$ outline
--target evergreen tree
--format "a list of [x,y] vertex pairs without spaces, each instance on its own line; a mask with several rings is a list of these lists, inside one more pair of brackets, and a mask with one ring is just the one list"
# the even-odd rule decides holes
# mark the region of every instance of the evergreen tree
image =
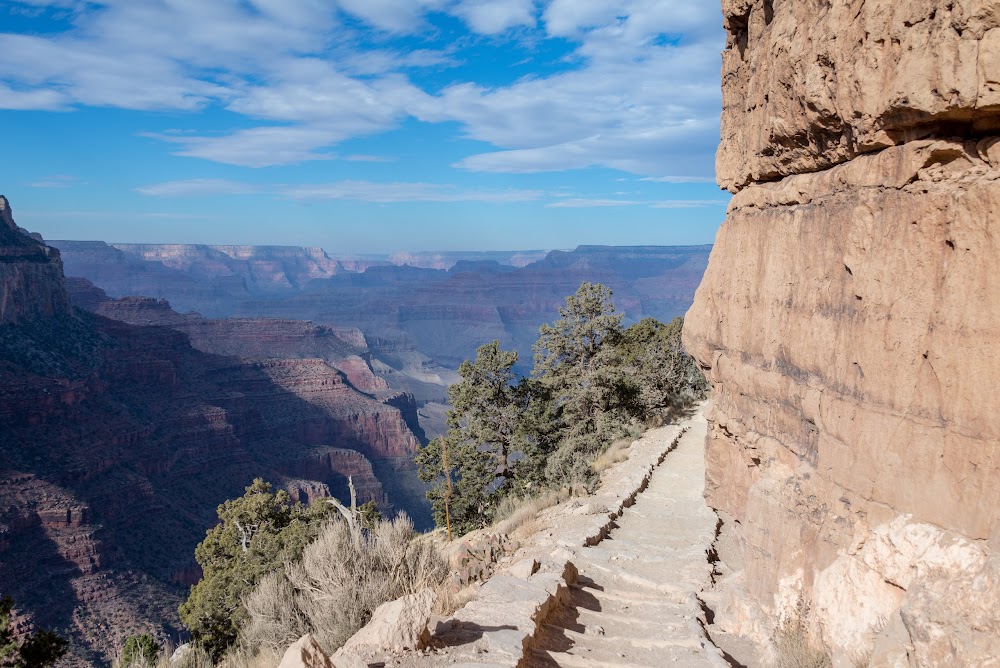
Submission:
[[464,361],[457,372],[463,380],[449,388],[448,433],[442,438],[436,439],[422,449],[417,458],[421,479],[435,485],[427,495],[432,500],[436,521],[440,527],[449,522],[454,530],[464,533],[489,523],[493,509],[514,487],[523,464],[519,463],[524,452],[521,417],[529,400],[525,387],[513,370],[518,358],[517,353],[502,350],[498,340],[478,348],[475,362]]
[[217,659],[236,640],[238,627],[246,615],[241,602],[263,575],[281,569],[286,560],[298,558],[307,544],[317,535],[321,522],[333,513],[331,504],[321,503],[309,508],[293,503],[285,490],[273,492],[270,484],[257,478],[239,499],[227,501],[217,508],[219,522],[196,548],[195,556],[203,572],[203,577],[192,589],[188,599],[179,608],[181,619],[195,640]]
[[621,372],[633,381],[642,412],[647,416],[658,414],[683,403],[704,398],[707,387],[704,377],[693,358],[684,351],[681,339],[683,318],[678,317],[666,325],[652,318],[647,318],[626,329],[617,345],[621,361]]
[[531,379],[518,379],[513,370],[518,354],[502,350],[497,340],[478,349],[475,362],[464,362],[459,370],[462,381],[449,389],[448,432],[423,448],[416,458],[421,479],[433,485],[428,495],[433,503],[436,522],[461,534],[489,524],[500,501],[509,494],[525,494],[546,487],[596,482],[592,461],[616,439],[641,430],[643,421],[679,405],[704,396],[706,383],[693,359],[685,353],[681,344],[682,318],[665,325],[649,317],[623,331],[622,318],[613,305],[611,289],[599,284],[583,283],[559,311],[560,319],[540,327],[540,337],[534,347],[535,367]]
[[147,666],[154,666],[156,662],[161,649],[160,645],[152,635],[147,634],[129,636],[124,644],[121,664],[123,668],[127,668],[135,664]]
[[9,596],[0,598],[0,668],[46,668],[54,664],[66,654],[68,646],[67,641],[52,631],[42,630],[29,635],[19,642],[14,636],[11,626],[14,601]]
[[546,476],[552,483],[592,482],[591,459],[615,437],[629,418],[627,407],[631,402],[632,387],[617,371],[619,364],[615,347],[622,334],[622,315],[616,312],[610,289],[600,284],[583,283],[575,294],[566,299],[566,306],[559,309],[560,320],[540,327],[540,337],[534,347],[535,359],[534,377],[543,387],[551,404],[550,415],[554,422],[549,428],[556,433],[559,444],[547,463]]

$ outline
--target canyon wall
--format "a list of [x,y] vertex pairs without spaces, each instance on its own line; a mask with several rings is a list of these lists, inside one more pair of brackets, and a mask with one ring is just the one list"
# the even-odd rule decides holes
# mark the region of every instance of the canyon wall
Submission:
[[766,643],[777,627],[801,617],[811,640],[831,653],[835,666],[1000,666],[1000,354],[1000,62],[1000,3],[993,0],[837,0],[828,3],[781,0],[723,0],[728,42],[723,59],[724,112],[717,173],[721,184],[735,194],[685,327],[685,344],[704,367],[714,389],[706,456],[708,501],[727,520],[722,532],[735,538],[737,570],[718,585],[716,624]]
[[30,235],[15,224],[10,206],[6,198],[0,195],[0,324],[16,323],[41,317],[66,316],[72,311],[66,292],[61,289],[63,277],[59,251],[44,244],[40,239]]
[[[386,514],[405,507],[422,527],[431,521],[412,460],[417,448],[415,405],[411,396],[381,387],[365,361],[365,341],[359,332],[284,320],[210,320],[196,314],[176,314],[165,301],[137,297],[114,300],[85,280],[64,280],[58,253],[14,225],[5,201],[0,197],[0,293],[6,297],[0,321],[0,593],[13,596],[26,623],[56,629],[72,642],[63,666],[107,665],[127,634],[145,632],[176,638],[181,630],[176,610],[188,587],[200,577],[193,550],[216,520],[215,508],[226,499],[239,497],[255,477],[261,477],[307,501],[334,494],[346,500],[351,476],[361,502],[375,501]],[[71,309],[70,294],[79,305],[95,312]]]
[[385,370],[392,386],[413,392],[420,401],[443,401],[444,389],[463,360],[474,357],[477,347],[496,338],[521,353],[521,372],[529,371],[539,326],[555,318],[557,310],[583,281],[601,282],[614,289],[616,306],[632,321],[651,316],[666,322],[688,310],[707,263],[710,246],[636,247],[582,246],[570,252],[397,253],[392,262],[410,264],[352,265],[365,271],[352,271],[318,249],[137,244],[55,241],[62,252],[68,276],[86,278],[113,297],[137,295],[167,299],[178,311],[195,311],[209,317],[284,318],[361,329],[374,355],[396,372]]

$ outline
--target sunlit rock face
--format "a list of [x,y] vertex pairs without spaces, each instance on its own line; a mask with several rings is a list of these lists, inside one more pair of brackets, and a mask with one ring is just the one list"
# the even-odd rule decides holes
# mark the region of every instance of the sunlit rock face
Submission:
[[1000,250],[1000,3],[971,0],[951,2],[877,0],[813,3],[731,0],[724,3],[729,41],[723,64],[724,115],[718,166],[719,183],[736,193],[685,326],[685,343],[706,368],[714,391],[707,451],[709,502],[730,517],[745,562],[718,623],[764,639],[782,619],[804,614],[813,639],[828,648],[839,666],[869,655],[877,666],[990,665],[1000,653],[1000,484],[1000,276],[995,267]]

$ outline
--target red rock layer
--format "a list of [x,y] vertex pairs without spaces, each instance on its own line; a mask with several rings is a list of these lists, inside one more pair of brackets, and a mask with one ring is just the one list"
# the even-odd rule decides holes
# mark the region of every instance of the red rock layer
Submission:
[[[192,551],[214,521],[216,505],[239,494],[257,476],[313,499],[331,492],[346,495],[346,476],[353,476],[362,503],[372,499],[388,510],[389,501],[366,456],[410,459],[418,443],[399,410],[353,388],[342,373],[322,359],[250,360],[195,349],[186,333],[164,326],[138,326],[94,315],[47,317],[45,309],[18,306],[17,314],[32,313],[34,318],[0,326],[0,591],[11,594],[33,621],[66,632],[73,641],[72,664],[88,665],[105,660],[126,634],[149,631],[175,637],[179,630],[176,609],[186,586],[198,577]],[[263,338],[277,348],[314,347],[328,352],[357,350],[327,330],[289,322],[204,324],[203,319],[177,316],[165,303],[127,300],[118,307],[138,319],[188,326],[202,333],[205,347],[252,347],[254,327],[274,326]],[[51,265],[32,293],[68,304],[55,256],[45,256]],[[20,255],[13,273],[37,258]],[[92,301],[103,306],[103,298],[89,290]]]

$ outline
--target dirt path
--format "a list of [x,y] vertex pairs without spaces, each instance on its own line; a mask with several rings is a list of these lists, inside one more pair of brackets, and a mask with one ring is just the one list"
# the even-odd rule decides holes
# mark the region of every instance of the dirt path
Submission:
[[706,557],[715,536],[717,517],[704,501],[704,443],[707,426],[700,412],[689,421],[689,429],[654,473],[648,487],[626,511],[609,537],[595,546],[581,550],[574,561],[581,575],[572,589],[571,605],[562,607],[544,626],[528,662],[534,668],[568,668],[591,667],[618,668],[678,666],[731,666],[708,638],[698,617],[704,617],[697,593],[710,586],[712,566]]

